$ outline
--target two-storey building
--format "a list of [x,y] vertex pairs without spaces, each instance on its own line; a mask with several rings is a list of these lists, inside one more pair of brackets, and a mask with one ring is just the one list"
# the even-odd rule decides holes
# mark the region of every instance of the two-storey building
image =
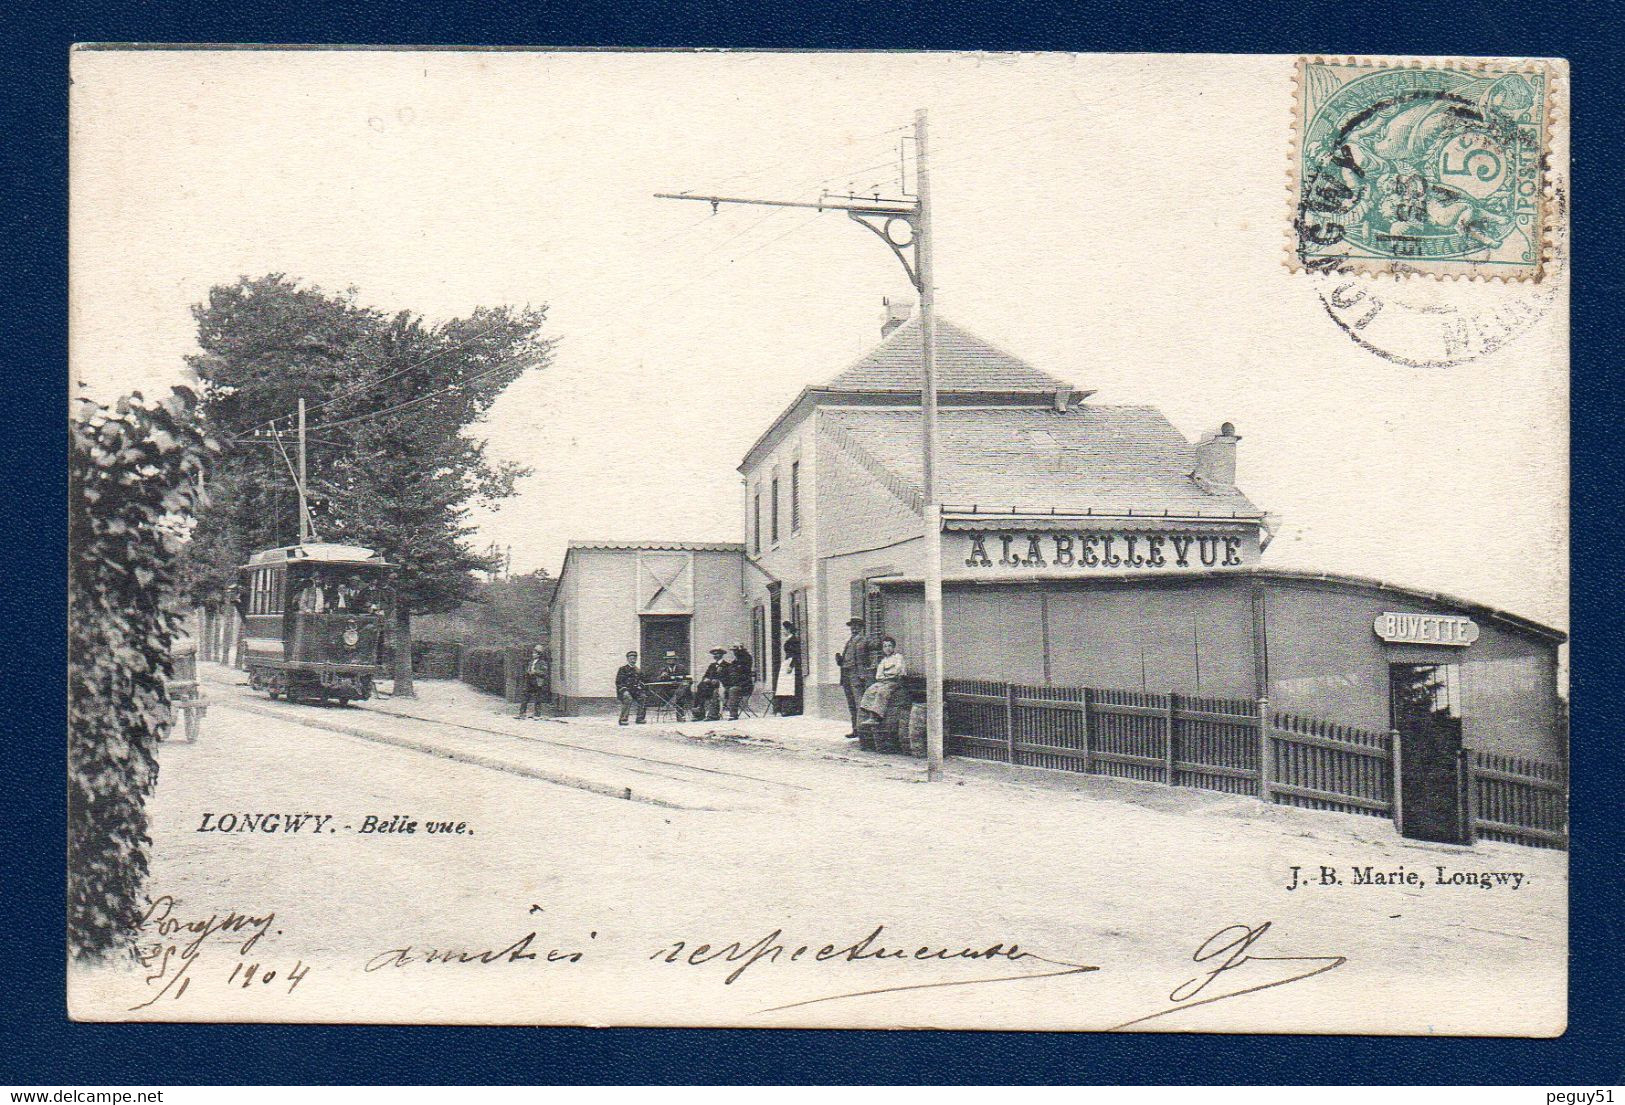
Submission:
[[[1091,403],[1092,393],[1030,365],[946,320],[938,322],[938,493],[943,513],[940,547],[944,584],[944,676],[991,684],[1246,701],[1381,733],[1413,726],[1422,738],[1488,753],[1557,762],[1567,754],[1556,672],[1560,632],[1483,604],[1352,577],[1269,569],[1259,561],[1270,540],[1270,519],[1237,487],[1239,433],[1229,422],[1191,443],[1153,406]],[[781,622],[793,622],[802,644],[807,712],[843,719],[847,709],[835,660],[851,616],[863,617],[868,633],[893,635],[916,673],[923,656],[922,580],[927,566],[922,468],[921,339],[918,321],[893,308],[876,347],[825,383],[805,388],[761,434],[741,462],[743,542],[737,546],[573,548],[558,586],[554,638],[568,696],[609,700],[609,678],[626,648],[687,646],[690,668],[703,666],[705,647],[744,642],[754,654],[765,698],[781,659]],[[703,613],[708,628],[691,635],[681,619]],[[595,565],[598,579],[574,578]],[[591,642],[593,656],[571,654]]]

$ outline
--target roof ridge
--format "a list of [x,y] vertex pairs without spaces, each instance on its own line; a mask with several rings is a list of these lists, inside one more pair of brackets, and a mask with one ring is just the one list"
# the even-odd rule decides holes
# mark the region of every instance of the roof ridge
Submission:
[[851,361],[831,378],[831,383],[855,368],[867,361],[879,351],[897,339],[897,335],[913,326],[917,327],[918,315],[912,315],[889,332],[883,335],[881,341],[870,347]]
[[[958,392],[973,390],[1040,393],[1061,390],[1080,391],[1084,390],[1049,373],[948,318],[938,318],[936,338],[939,366],[938,391]],[[904,330],[911,337],[917,337],[923,324],[916,314],[884,335],[879,341],[829,379],[824,388],[837,391],[920,390],[922,367],[913,353],[902,351]],[[957,371],[962,378],[967,372],[966,364],[943,364],[954,360],[951,347],[957,346],[970,352],[968,373],[986,371],[990,377],[982,389],[967,387],[965,379],[944,379]],[[1000,373],[1013,376],[1015,381],[997,379]],[[900,353],[907,361],[901,365],[895,363]],[[867,381],[860,378],[866,374],[875,378]],[[846,380],[851,376],[860,376],[859,380]]]
[[951,328],[997,353],[1029,368],[1059,385],[1078,390],[1075,385],[1063,381],[1044,370],[1039,368],[1026,359],[1011,352],[1002,346],[987,339],[948,318],[938,318],[938,325]]

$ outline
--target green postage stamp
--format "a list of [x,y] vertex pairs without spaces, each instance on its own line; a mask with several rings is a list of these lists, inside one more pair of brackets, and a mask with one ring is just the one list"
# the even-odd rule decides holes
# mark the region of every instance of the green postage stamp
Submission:
[[1552,101],[1563,63],[1550,61],[1380,61],[1299,59],[1293,164],[1292,267],[1309,271],[1412,273],[1538,281],[1548,252]]

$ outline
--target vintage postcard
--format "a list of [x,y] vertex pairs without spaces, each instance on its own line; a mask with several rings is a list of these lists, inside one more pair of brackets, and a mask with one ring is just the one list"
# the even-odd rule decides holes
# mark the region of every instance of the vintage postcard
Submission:
[[1568,972],[1568,65],[1544,58],[81,47],[72,56],[69,1013],[79,1020],[991,1029],[1555,1036],[1566,1029]]

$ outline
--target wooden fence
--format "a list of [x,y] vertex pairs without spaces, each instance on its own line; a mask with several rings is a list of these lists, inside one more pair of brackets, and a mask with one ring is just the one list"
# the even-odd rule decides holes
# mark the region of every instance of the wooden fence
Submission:
[[1557,848],[1567,848],[1567,773],[1564,765],[1475,751],[1467,792],[1473,824],[1479,837]]
[[[1213,790],[1304,808],[1400,819],[1395,800],[1398,738],[1392,731],[1376,731],[1269,709],[1268,700],[1220,698],[1085,688],[1030,686],[982,680],[946,680],[945,687],[949,753],[965,757]],[[1566,848],[1566,776],[1562,766],[1473,751],[1462,757],[1462,799],[1471,836]]]

